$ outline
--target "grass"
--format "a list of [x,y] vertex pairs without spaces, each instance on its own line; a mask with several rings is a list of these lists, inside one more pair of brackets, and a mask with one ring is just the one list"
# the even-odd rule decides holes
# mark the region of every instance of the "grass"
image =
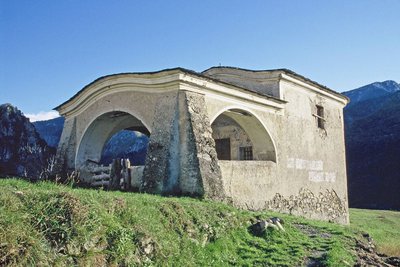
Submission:
[[[300,266],[314,260],[328,266],[338,266],[353,265],[356,259],[354,250],[355,238],[362,235],[356,227],[349,227],[270,212],[252,212],[239,210],[225,204],[189,198],[171,198],[145,194],[99,191],[101,190],[76,189],[47,182],[32,184],[21,180],[11,179],[0,179],[0,266],[51,265],[100,266],[104,265],[133,266],[227,266],[235,265],[244,266]],[[270,229],[259,236],[252,234],[249,227],[259,218],[266,219],[277,215],[284,220],[285,232]],[[351,214],[358,214],[356,210],[352,210]]]
[[352,226],[357,229],[361,229],[369,234],[374,240],[376,244],[378,251],[382,253],[386,254],[390,256],[400,256],[400,212],[392,211],[377,210],[355,209],[350,209],[350,222]]

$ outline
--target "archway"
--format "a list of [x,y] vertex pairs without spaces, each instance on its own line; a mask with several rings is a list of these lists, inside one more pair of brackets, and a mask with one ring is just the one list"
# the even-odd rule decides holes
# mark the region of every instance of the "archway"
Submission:
[[145,158],[147,151],[149,136],[141,132],[128,129],[124,129],[111,136],[104,146],[100,160],[100,164],[104,165],[108,165],[112,163],[113,159],[122,158],[130,160],[130,166],[143,166],[145,163]]
[[219,160],[246,160],[269,161],[276,162],[276,151],[271,137],[263,125],[256,116],[247,111],[240,109],[228,109],[217,116],[212,123],[213,137],[216,144],[217,155]]
[[90,168],[101,164],[102,153],[106,144],[115,134],[124,130],[128,130],[141,133],[149,137],[150,132],[143,122],[129,113],[117,111],[113,111],[101,115],[94,120],[86,130],[80,143],[76,157],[75,164],[77,170],[89,170]]

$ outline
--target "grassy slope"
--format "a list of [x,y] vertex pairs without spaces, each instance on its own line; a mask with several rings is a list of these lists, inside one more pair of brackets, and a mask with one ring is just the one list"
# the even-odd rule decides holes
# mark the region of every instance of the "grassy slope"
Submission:
[[367,210],[359,209],[350,209],[350,219],[352,227],[363,230],[370,234],[376,243],[378,251],[393,256],[400,256],[400,212],[392,211]]
[[[18,180],[0,180],[0,264],[21,265],[110,265],[159,265],[180,266],[275,265],[288,266],[301,265],[315,257],[328,266],[341,266],[354,263],[355,258],[353,249],[355,242],[354,237],[360,235],[354,228],[268,212],[251,212],[239,210],[223,204],[187,198],[169,198],[151,195],[79,189],[74,189],[49,183],[32,184]],[[268,218],[277,215],[284,219],[286,232],[271,230],[259,237],[252,235],[248,229],[255,217]]]

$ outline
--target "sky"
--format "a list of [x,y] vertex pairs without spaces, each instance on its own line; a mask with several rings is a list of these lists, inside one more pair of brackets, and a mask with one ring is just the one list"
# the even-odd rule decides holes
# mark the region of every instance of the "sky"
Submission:
[[212,66],[231,66],[255,70],[284,68],[289,69],[340,92],[352,89],[377,81],[394,80],[400,83],[400,0],[314,0],[259,1],[213,0],[160,0],[156,1],[124,0],[111,1],[95,0],[37,0],[33,1],[11,0],[0,0],[0,103],[11,103],[36,120],[57,116],[56,112],[49,113],[53,108],[67,100],[83,87],[100,76],[123,72],[145,72],[177,67],[181,67],[200,72]]

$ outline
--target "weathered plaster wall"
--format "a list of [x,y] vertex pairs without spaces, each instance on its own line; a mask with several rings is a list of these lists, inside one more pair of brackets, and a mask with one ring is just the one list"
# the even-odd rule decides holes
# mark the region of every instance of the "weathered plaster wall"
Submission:
[[[313,218],[336,221],[342,223],[348,223],[347,183],[344,154],[343,119],[342,111],[344,104],[294,83],[286,81],[280,81],[280,88],[283,100],[287,101],[283,112],[263,109],[235,101],[228,101],[222,102],[212,97],[207,97],[209,117],[213,117],[221,111],[231,107],[251,111],[267,129],[270,136],[276,148],[277,164],[262,162],[219,161],[225,188],[228,196],[232,198],[235,205],[243,208],[260,209],[268,208],[284,212],[303,215]],[[316,117],[316,105],[324,106],[326,122],[324,130],[318,128]],[[253,165],[258,165],[256,169]]]
[[[291,146],[288,145],[283,147],[284,155],[282,158],[282,177],[297,177],[292,181],[293,189],[306,188],[316,196],[329,190],[333,192],[337,197],[337,201],[340,201],[343,208],[336,208],[332,201],[332,209],[341,210],[341,215],[334,220],[344,222],[348,222],[348,213],[347,182],[345,160],[345,153],[343,119],[343,104],[327,96],[312,91],[292,82],[285,81],[281,81],[282,94],[285,100],[288,101],[284,119],[290,127],[286,127],[288,130],[280,142],[296,144]],[[316,105],[320,105],[324,107],[325,119],[325,129],[318,128],[317,119],[313,114],[316,114]],[[300,193],[291,191],[289,196],[296,196]]]
[[270,193],[275,191],[273,190],[280,190],[282,185],[280,185],[277,170],[277,164],[270,161],[219,161],[219,166],[220,166],[223,179],[223,183],[228,196],[230,197],[234,205],[241,208],[253,210],[259,210],[264,208],[267,200],[274,195]]
[[207,76],[236,85],[242,87],[247,88],[259,93],[266,94],[276,97],[280,98],[280,91],[279,82],[277,78],[280,74],[278,72],[260,73],[262,72],[243,71],[239,69],[231,68],[227,68],[222,70],[222,68],[212,68],[202,73]]

